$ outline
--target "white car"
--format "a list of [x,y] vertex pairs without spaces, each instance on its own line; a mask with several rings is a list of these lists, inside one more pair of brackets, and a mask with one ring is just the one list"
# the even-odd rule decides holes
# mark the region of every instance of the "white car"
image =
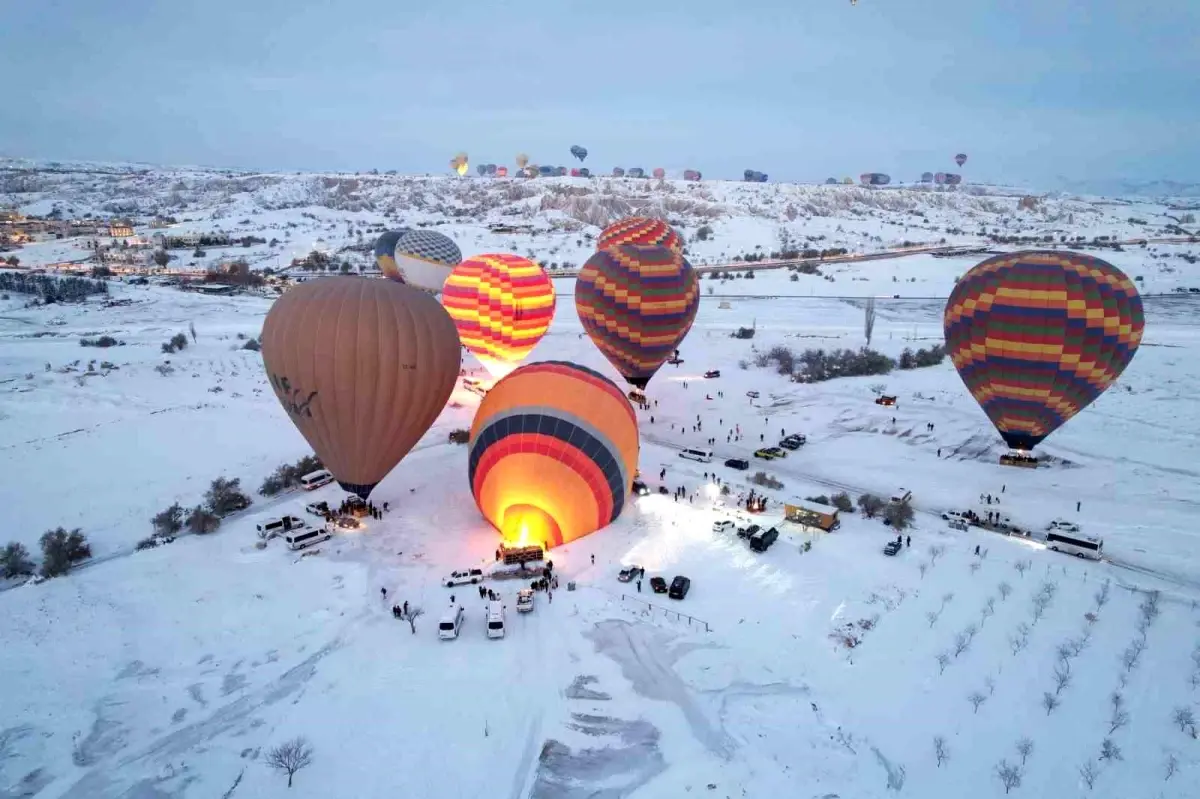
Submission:
[[969,523],[968,518],[961,513],[954,511],[948,511],[941,514],[942,519],[949,522],[958,522]]
[[449,587],[453,587],[465,584],[477,584],[483,580],[485,576],[482,570],[477,568],[472,568],[467,570],[455,571],[442,581],[444,586]]
[[713,523],[713,532],[718,533],[730,532],[734,530],[735,526],[733,521],[727,519],[718,521]]
[[516,608],[519,613],[532,612],[534,609],[534,592],[530,589],[526,588],[519,591],[517,597]]
[[891,496],[890,501],[894,504],[900,504],[912,501],[913,495],[912,491],[905,488],[901,487]]

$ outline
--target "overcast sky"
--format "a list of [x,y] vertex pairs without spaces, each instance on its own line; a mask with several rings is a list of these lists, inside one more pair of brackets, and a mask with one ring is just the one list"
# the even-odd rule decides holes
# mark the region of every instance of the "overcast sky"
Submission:
[[878,170],[908,181],[923,171],[954,170],[953,154],[967,152],[966,180],[1054,183],[1057,178],[1200,178],[1200,0],[858,0],[603,0],[439,0],[34,0],[0,0],[0,72],[8,82],[0,108],[0,155],[221,166],[270,170],[387,170],[442,173],[454,151],[467,150],[473,163],[511,164],[518,151],[537,163],[572,166],[571,144],[588,147],[587,167],[608,172],[613,166],[700,170],[708,177],[740,177],[743,168],[763,170],[774,180],[814,180]]

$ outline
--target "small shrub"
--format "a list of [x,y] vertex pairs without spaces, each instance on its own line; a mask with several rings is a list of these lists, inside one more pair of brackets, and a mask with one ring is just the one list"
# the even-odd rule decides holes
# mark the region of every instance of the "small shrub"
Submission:
[[186,523],[187,529],[194,534],[206,534],[214,531],[219,528],[221,522],[219,517],[202,506],[198,505],[192,509],[187,518]]
[[844,492],[840,492],[830,496],[830,503],[840,511],[846,513],[853,511],[854,507],[854,502],[848,493]]
[[26,547],[18,542],[9,542],[0,552],[0,574],[6,579],[32,575],[35,571],[35,566]]
[[733,335],[734,338],[741,339],[750,339],[754,338],[756,332],[756,328],[739,327]]
[[121,345],[124,343],[110,336],[105,335],[95,339],[81,338],[80,345],[84,347],[93,347],[104,348]]
[[914,517],[914,512],[911,506],[908,502],[893,503],[888,504],[883,512],[884,519],[893,527],[898,530],[904,530],[908,528],[912,525]]
[[251,338],[250,337],[240,349],[254,351],[256,352],[261,351],[261,345],[257,339]]
[[758,471],[750,479],[751,483],[776,490],[780,490],[784,488],[784,484],[773,476],[769,475],[764,471]]
[[184,521],[184,511],[180,504],[177,502],[155,515],[151,520],[155,535],[163,536],[176,534],[182,529]]
[[65,528],[60,527],[44,533],[40,540],[43,555],[42,576],[50,578],[67,573],[74,563],[91,556],[90,546],[78,527],[68,532]]
[[205,505],[208,510],[220,517],[224,517],[230,513],[243,509],[251,504],[250,498],[240,491],[240,478],[228,479],[222,477],[214,480],[205,494]]
[[866,518],[875,518],[884,508],[886,504],[882,498],[869,493],[859,495],[857,502],[857,506]]

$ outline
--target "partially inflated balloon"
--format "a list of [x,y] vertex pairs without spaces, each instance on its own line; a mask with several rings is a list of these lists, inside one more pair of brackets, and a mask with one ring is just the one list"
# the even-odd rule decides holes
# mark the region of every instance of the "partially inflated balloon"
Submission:
[[461,251],[449,237],[431,230],[415,229],[400,237],[395,246],[394,256],[396,272],[386,275],[394,280],[434,293],[439,292],[452,270],[462,259]]
[[629,499],[639,453],[637,422],[631,405],[616,385],[593,370],[565,362],[541,362],[522,366],[497,383],[483,399],[473,421],[469,443],[469,477],[472,493],[482,513],[501,533],[506,542],[554,547],[599,530],[618,518]]
[[581,268],[576,283],[575,296],[576,308],[585,331],[598,348],[630,384],[643,389],[654,374],[679,346],[691,328],[699,305],[700,291],[697,274],[680,253],[661,246],[618,245],[595,253]]
[[510,254],[483,254],[466,259],[455,268],[443,287],[442,303],[454,321],[462,344],[497,378],[507,375],[529,354],[547,332],[555,311],[555,294],[551,280],[539,265],[525,258]]
[[365,498],[411,449],[434,422],[450,396],[458,376],[461,352],[452,320],[434,297],[393,281],[341,276],[318,279],[292,288],[276,301],[265,319],[261,341],[264,366],[279,401],[322,462],[344,488]]
[[1029,450],[1096,399],[1115,381],[1132,359],[1140,343],[1144,327],[1143,304],[1135,286],[1121,271],[1101,259],[1073,252],[1027,251],[993,257],[978,264],[957,283],[947,303],[944,316],[945,346],[965,384],[1011,449]]
[[630,217],[616,221],[605,228],[597,239],[597,250],[602,250],[614,246],[628,244],[647,246],[663,246],[678,252],[683,250],[683,240],[670,224],[661,220],[647,217]]
[[379,269],[385,276],[394,277],[398,274],[395,259],[395,247],[400,238],[409,232],[409,228],[400,228],[395,230],[387,231],[380,235],[375,245],[374,254]]

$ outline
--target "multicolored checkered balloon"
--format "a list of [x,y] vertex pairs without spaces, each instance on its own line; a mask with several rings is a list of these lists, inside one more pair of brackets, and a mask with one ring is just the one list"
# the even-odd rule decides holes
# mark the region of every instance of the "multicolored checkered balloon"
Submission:
[[597,250],[603,250],[618,245],[629,244],[645,246],[663,246],[680,253],[683,249],[683,240],[671,226],[662,220],[645,217],[629,217],[617,221],[605,228],[597,240]]

